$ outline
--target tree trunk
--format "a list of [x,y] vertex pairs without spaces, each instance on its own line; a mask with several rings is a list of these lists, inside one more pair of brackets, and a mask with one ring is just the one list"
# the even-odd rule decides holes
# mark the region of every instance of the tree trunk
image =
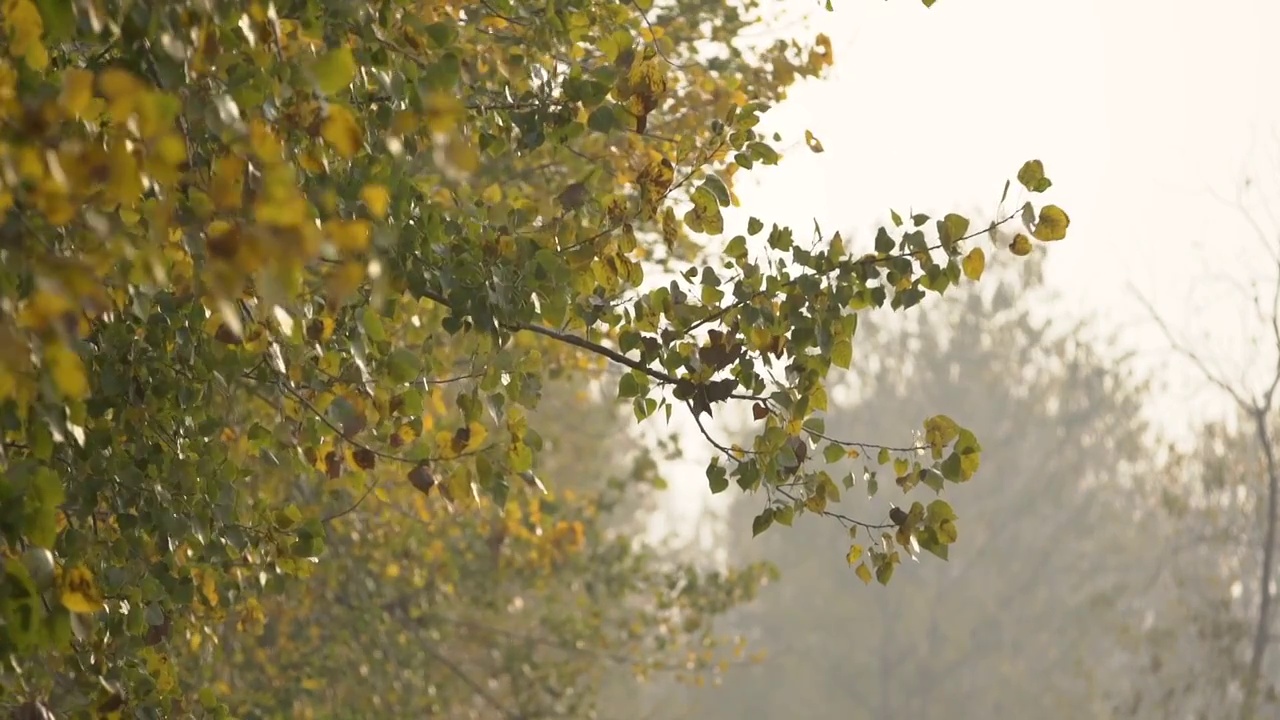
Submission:
[[1253,414],[1257,435],[1265,456],[1267,475],[1267,492],[1266,519],[1260,584],[1261,596],[1257,623],[1249,667],[1245,680],[1244,697],[1241,708],[1240,720],[1253,720],[1255,715],[1259,688],[1270,631],[1272,604],[1271,588],[1278,514],[1277,509],[1280,477],[1270,437],[1266,410],[1256,410]]

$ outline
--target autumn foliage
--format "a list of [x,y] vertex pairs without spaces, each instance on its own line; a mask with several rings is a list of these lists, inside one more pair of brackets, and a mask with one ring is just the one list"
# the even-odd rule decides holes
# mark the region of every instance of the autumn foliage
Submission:
[[[687,411],[700,421],[729,405],[752,410],[759,430],[747,447],[725,446],[703,427],[718,454],[706,472],[713,492],[734,484],[765,498],[758,529],[810,512],[883,534],[856,572],[886,580],[909,547],[944,553],[956,536],[955,515],[942,499],[905,504],[900,518],[861,520],[832,508],[853,482],[830,477],[823,461],[860,456],[908,491],[970,480],[980,459],[979,440],[949,417],[931,417],[918,441],[890,447],[825,434],[826,374],[850,366],[859,310],[883,306],[905,309],[983,272],[986,254],[964,216],[897,215],[867,247],[838,235],[801,242],[790,230],[753,217],[745,234],[721,239],[739,173],[779,161],[780,142],[754,129],[794,81],[817,76],[835,60],[827,38],[751,45],[745,31],[762,23],[758,4],[711,1],[307,0],[2,0],[0,87],[0,546],[6,566],[0,599],[3,706],[150,717],[199,712],[226,715],[238,687],[179,673],[185,654],[224,640],[228,621],[244,633],[300,631],[273,607],[307,587],[336,603],[315,577],[333,553],[376,553],[384,581],[417,584],[446,599],[458,583],[427,568],[447,554],[463,568],[488,562],[477,545],[500,525],[517,548],[545,436],[527,420],[552,378],[568,371],[609,378],[637,420]],[[537,524],[539,541],[497,555],[503,592],[550,572],[631,572],[629,582],[658,582],[624,552],[602,570],[574,565],[582,553],[603,553],[590,496]],[[1057,206],[1023,204],[999,221],[1025,225],[1011,251],[1063,238],[1069,220]],[[1032,160],[1017,175],[1025,192],[1049,190],[1041,165]],[[414,533],[391,523],[387,506],[412,496]],[[389,543],[403,541],[400,575],[387,579]],[[261,661],[243,647],[221,643],[236,663]],[[456,523],[437,514],[445,505],[459,510]],[[370,620],[381,633],[394,612]]]

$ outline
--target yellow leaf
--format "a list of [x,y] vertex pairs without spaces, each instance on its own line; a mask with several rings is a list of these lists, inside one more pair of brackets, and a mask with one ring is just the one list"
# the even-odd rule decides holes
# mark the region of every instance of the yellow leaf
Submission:
[[503,196],[501,186],[497,183],[493,183],[482,191],[481,198],[485,203],[491,205],[500,202]]
[[466,451],[471,451],[479,447],[483,442],[487,436],[487,428],[482,424],[478,422],[471,422],[468,426],[469,436],[465,447]]
[[125,122],[132,113],[145,89],[145,85],[137,77],[125,70],[113,67],[102,71],[97,78],[99,90],[108,102],[108,112],[117,122]]
[[334,245],[342,252],[361,252],[369,246],[371,231],[371,225],[366,220],[331,220],[325,224],[325,229]]
[[93,576],[88,570],[80,566],[76,566],[63,571],[60,578],[59,589],[59,599],[62,605],[74,613],[83,614],[94,613],[102,608],[102,597],[96,586]]
[[866,584],[870,584],[872,577],[871,572],[865,563],[859,564],[855,571],[856,576]]
[[46,348],[44,360],[55,385],[63,396],[78,400],[83,399],[89,395],[89,386],[82,360],[78,354],[61,342],[52,344]]
[[250,122],[249,131],[249,140],[251,148],[256,157],[264,163],[273,164],[279,162],[283,155],[281,143],[267,123],[261,119],[255,118]]
[[243,157],[228,155],[219,158],[214,161],[211,173],[210,196],[216,208],[220,210],[232,210],[237,209],[242,205],[245,174],[247,164]]
[[1009,246],[1009,248],[1014,255],[1021,256],[1027,256],[1032,250],[1032,245],[1029,239],[1025,234],[1019,233],[1014,237]]
[[460,99],[455,94],[437,92],[427,96],[425,103],[425,119],[428,130],[434,135],[449,135],[456,128],[464,113],[465,109]]
[[44,30],[43,20],[36,4],[28,0],[10,0],[5,2],[2,10],[4,31],[8,37],[9,53],[11,57],[26,59],[28,65],[35,70],[42,70],[48,65],[48,54],[41,41]]
[[863,553],[864,549],[860,544],[852,544],[850,547],[846,557],[847,563],[852,566],[859,561]]
[[337,105],[330,105],[321,129],[321,135],[335,150],[341,157],[348,159],[354,156],[360,149],[362,141],[361,130],[355,117],[350,110],[343,106]]
[[1033,236],[1042,241],[1056,241],[1065,238],[1069,222],[1069,217],[1062,209],[1055,205],[1047,205],[1041,208],[1038,221]]
[[980,248],[975,248],[968,253],[962,262],[962,266],[964,274],[967,278],[973,281],[978,281],[981,277],[985,268],[985,252]]
[[93,87],[94,77],[92,72],[76,68],[72,68],[64,73],[62,91],[58,101],[63,110],[72,116],[78,117],[84,115],[93,98]]
[[471,145],[456,139],[447,143],[441,160],[443,165],[456,172],[463,175],[468,175],[476,171],[479,164],[479,154]]
[[381,219],[385,217],[387,213],[390,201],[390,195],[388,190],[384,185],[378,184],[370,184],[363,187],[360,194],[363,201],[371,214],[376,218]]

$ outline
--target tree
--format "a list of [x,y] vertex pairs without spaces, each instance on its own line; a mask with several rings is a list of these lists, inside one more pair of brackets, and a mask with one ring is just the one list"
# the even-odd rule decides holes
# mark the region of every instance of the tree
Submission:
[[[1247,669],[1240,681],[1239,719],[1250,720],[1258,716],[1258,705],[1269,682],[1266,672],[1266,657],[1273,641],[1276,534],[1280,531],[1280,463],[1276,456],[1274,426],[1280,380],[1280,243],[1277,236],[1280,229],[1266,204],[1274,201],[1275,184],[1280,163],[1272,164],[1270,175],[1257,182],[1247,177],[1241,185],[1236,198],[1228,203],[1245,221],[1255,243],[1265,253],[1264,278],[1249,277],[1244,299],[1252,304],[1254,329],[1252,361],[1262,360],[1267,366],[1243,369],[1244,379],[1234,380],[1221,368],[1214,364],[1207,348],[1182,339],[1150,303],[1142,299],[1148,312],[1174,351],[1197,371],[1205,382],[1230,400],[1252,431],[1261,467],[1256,471],[1266,482],[1258,507],[1263,508],[1256,518],[1261,532],[1256,584],[1257,608],[1252,630]],[[1249,554],[1236,547],[1224,549],[1224,560]],[[1241,483],[1236,487],[1250,496],[1258,490]],[[1263,204],[1262,212],[1250,205]]]
[[396,717],[626,717],[601,705],[603,684],[611,678],[721,671],[743,653],[741,644],[712,635],[710,618],[753,596],[765,572],[760,566],[715,574],[667,563],[605,522],[613,505],[630,499],[653,479],[642,455],[633,469],[614,463],[624,457],[625,426],[611,404],[574,398],[567,383],[549,387],[549,404],[591,420],[599,435],[594,446],[559,445],[558,440],[574,441],[575,430],[547,422],[548,460],[575,461],[577,466],[556,477],[583,489],[558,489],[554,494],[512,493],[505,508],[447,507],[406,486],[393,487],[331,525],[329,552],[302,583],[292,583],[241,613],[220,613],[217,604],[205,608],[205,623],[221,616],[214,643],[197,633],[181,633],[173,644],[174,682],[187,688],[187,704],[196,706],[200,688],[216,688],[235,717],[350,718],[375,712]]
[[[726,631],[743,632],[766,657],[761,664],[727,676],[720,691],[679,697],[694,708],[689,717],[743,716],[824,718],[941,717],[1101,716],[1116,686],[1129,684],[1123,675],[1107,675],[1115,637],[1129,626],[1128,604],[1134,577],[1145,577],[1156,548],[1131,518],[1123,481],[1148,463],[1143,423],[1136,421],[1145,398],[1144,385],[1089,337],[1093,325],[1045,318],[1039,308],[1054,307],[1055,298],[1041,283],[1037,262],[1017,273],[997,267],[998,279],[973,289],[935,316],[915,316],[900,327],[864,335],[861,349],[869,359],[841,395],[854,400],[831,408],[826,425],[839,433],[862,427],[889,436],[913,425],[923,406],[949,412],[989,440],[983,458],[987,482],[966,484],[954,501],[967,523],[943,573],[915,573],[874,594],[860,590],[861,582],[832,568],[845,549],[854,565],[895,530],[858,531],[852,541],[832,526],[798,526],[746,543],[739,532],[737,559],[765,559],[779,566],[782,579],[722,622]],[[869,495],[890,526],[894,508],[908,509],[888,484],[859,474],[844,494]],[[743,497],[730,512],[740,517],[758,512],[758,503]]]
[[[753,219],[746,234],[719,244],[736,171],[779,161],[775,142],[752,129],[797,78],[817,76],[834,60],[826,37],[741,50],[742,30],[762,22],[757,5],[690,0],[625,4],[572,0],[536,6],[500,0],[206,2],[4,0],[5,58],[0,67],[0,424],[4,445],[0,524],[5,560],[0,648],[23,674],[49,673],[63,690],[97,694],[100,713],[114,712],[155,680],[139,658],[154,619],[197,620],[197,595],[216,596],[220,607],[251,606],[260,588],[306,571],[331,537],[332,525],[378,493],[390,466],[404,482],[460,502],[507,506],[512,485],[536,469],[542,438],[526,422],[551,371],[594,357],[626,368],[617,386],[640,420],[686,407],[699,419],[730,402],[753,403],[765,429],[707,469],[712,490],[776,484],[811,465],[797,448],[825,435],[814,415],[825,408],[827,371],[849,365],[859,310],[882,306],[904,309],[982,272],[985,255],[962,215],[915,216],[880,230],[872,252],[857,254],[838,235],[804,246],[786,229]],[[929,464],[910,463],[902,473],[965,480],[976,470],[980,446],[972,433],[938,419]],[[1004,218],[1043,242],[1064,238],[1069,218],[1059,207],[1027,203]],[[830,478],[808,470],[791,510],[816,508]],[[1037,160],[1017,173],[1022,188],[1037,194],[1051,185]],[[897,556],[885,554],[874,570],[887,575]],[[1012,251],[1024,255],[1032,240],[1020,233]]]
[[[1256,605],[1263,552],[1257,537],[1265,524],[1267,475],[1250,416],[1241,412],[1234,423],[1206,422],[1190,449],[1172,448],[1162,467],[1135,487],[1142,527],[1161,553],[1153,569],[1134,578],[1124,594],[1130,625],[1117,635],[1119,656],[1115,671],[1128,682],[1109,690],[1111,713],[1116,718],[1221,718],[1233,713],[1243,699],[1257,622]],[[1276,680],[1263,674],[1258,685],[1257,707],[1263,717],[1276,714]]]

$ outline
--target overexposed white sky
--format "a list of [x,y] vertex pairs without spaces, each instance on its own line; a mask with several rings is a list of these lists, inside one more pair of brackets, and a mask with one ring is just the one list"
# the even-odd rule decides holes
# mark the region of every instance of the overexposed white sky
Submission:
[[[799,145],[777,166],[740,175],[741,223],[748,214],[792,226],[803,238],[818,220],[825,233],[841,230],[864,244],[890,208],[992,214],[1004,181],[1028,158],[1040,158],[1055,185],[1045,201],[1063,206],[1073,219],[1067,240],[1050,247],[1049,279],[1063,294],[1065,315],[1095,314],[1138,354],[1143,366],[1168,384],[1152,408],[1169,432],[1184,435],[1192,419],[1228,406],[1182,363],[1176,363],[1133,295],[1135,289],[1150,298],[1178,334],[1209,346],[1212,360],[1231,374],[1243,374],[1259,355],[1248,349],[1238,328],[1249,304],[1227,282],[1268,270],[1242,218],[1212,196],[1233,197],[1247,170],[1280,172],[1280,165],[1259,164],[1257,155],[1280,148],[1280,3],[1263,0],[1174,1],[1162,0],[940,0],[929,10],[917,0],[839,0],[835,13],[814,12],[810,26],[832,37],[836,58],[831,76],[794,88],[786,102],[768,114],[762,126],[796,143],[811,129],[826,148],[818,155]],[[699,486],[703,464],[698,456],[670,471],[681,485]],[[1280,215],[1280,194],[1273,194],[1272,208]]]

